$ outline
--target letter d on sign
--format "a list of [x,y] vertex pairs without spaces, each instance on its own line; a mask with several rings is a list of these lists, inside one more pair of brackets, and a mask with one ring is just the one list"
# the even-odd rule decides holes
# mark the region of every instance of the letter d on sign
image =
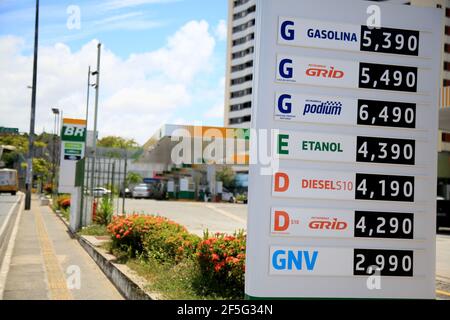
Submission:
[[[278,172],[278,173],[275,174],[275,192],[284,192],[288,190],[289,186],[289,178],[287,174]],[[282,179],[283,183],[281,185],[281,181]]]
[[283,211],[275,211],[274,216],[274,231],[280,232],[281,231],[286,231],[289,227],[290,224],[289,219],[290,218],[287,212]]

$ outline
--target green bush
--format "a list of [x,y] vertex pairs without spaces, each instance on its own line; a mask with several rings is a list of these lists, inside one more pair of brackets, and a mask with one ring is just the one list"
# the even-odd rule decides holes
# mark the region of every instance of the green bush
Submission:
[[101,201],[99,207],[98,205],[94,221],[96,224],[103,225],[108,225],[111,221],[114,212],[114,208],[113,203],[110,197],[106,196],[104,196]]
[[176,263],[187,257],[192,257],[200,238],[187,232],[184,227],[163,217],[136,214],[131,216],[121,217],[114,217],[112,222],[108,225],[108,230],[112,235],[112,245],[113,249],[118,249],[124,252],[130,257],[137,257],[152,258],[165,263]]

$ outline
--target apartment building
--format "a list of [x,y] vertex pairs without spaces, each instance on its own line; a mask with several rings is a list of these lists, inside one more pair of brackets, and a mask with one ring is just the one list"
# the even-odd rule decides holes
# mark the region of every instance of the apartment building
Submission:
[[229,127],[246,128],[250,127],[252,100],[253,66],[255,35],[256,13],[256,0],[229,0],[228,21],[228,37],[225,102],[225,115],[224,126]]

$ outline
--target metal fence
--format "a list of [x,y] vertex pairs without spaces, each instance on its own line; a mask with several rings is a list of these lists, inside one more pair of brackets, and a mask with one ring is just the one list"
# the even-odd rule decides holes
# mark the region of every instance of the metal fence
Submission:
[[[103,148],[98,148],[95,157],[91,148],[87,148],[85,159],[78,163],[76,176],[77,178],[76,185],[81,188],[82,192],[81,203],[81,226],[85,226],[91,224],[102,198],[109,197],[114,209],[114,214],[118,215],[125,212],[125,207],[127,167],[128,160],[133,159],[139,151],[134,150]],[[106,193],[104,189],[111,192]]]

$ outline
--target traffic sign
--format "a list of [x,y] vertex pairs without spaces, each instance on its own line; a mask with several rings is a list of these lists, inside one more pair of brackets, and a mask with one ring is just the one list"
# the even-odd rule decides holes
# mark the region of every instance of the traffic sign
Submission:
[[[440,77],[442,42],[442,10],[350,0],[343,1],[319,0],[288,0],[268,1],[258,0],[257,5],[255,79],[252,114],[252,128],[258,130],[273,130],[266,142],[274,164],[269,175],[263,162],[250,165],[246,282],[246,293],[250,298],[435,298],[435,235],[438,114],[438,85]],[[262,140],[251,144],[250,155],[259,155]],[[372,7],[376,5],[383,16],[372,19]],[[380,277],[379,287],[371,285],[372,277]],[[374,26],[367,22],[381,20],[381,25]]]

